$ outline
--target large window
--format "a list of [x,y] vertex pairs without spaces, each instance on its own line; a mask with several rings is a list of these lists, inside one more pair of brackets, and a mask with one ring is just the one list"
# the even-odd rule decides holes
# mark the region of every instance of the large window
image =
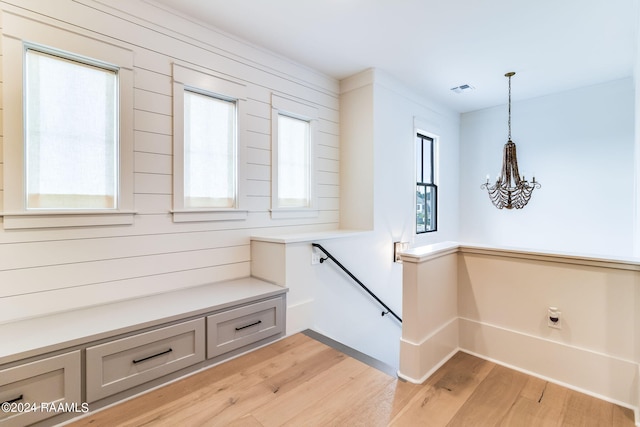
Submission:
[[27,48],[24,86],[25,100],[26,209],[115,209],[118,202],[118,105],[117,70]]
[[236,158],[235,154],[236,138],[236,101],[222,99],[186,90],[184,94],[184,208],[230,208],[235,207],[236,195]]
[[309,167],[310,161],[310,122],[280,114],[278,118],[278,194],[277,203],[279,208],[306,208],[310,206],[310,171]]
[[437,231],[437,187],[435,183],[435,139],[418,133],[416,136],[416,222],[416,234]]
[[4,184],[2,199],[3,228],[9,229],[131,225],[134,219],[133,166],[133,51],[112,42],[108,43],[19,16],[13,16],[11,22],[3,22],[3,101],[4,142],[3,149]]

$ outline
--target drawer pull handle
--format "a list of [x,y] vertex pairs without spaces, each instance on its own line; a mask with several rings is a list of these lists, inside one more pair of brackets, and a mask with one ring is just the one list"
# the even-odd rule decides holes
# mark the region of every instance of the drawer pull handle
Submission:
[[22,394],[17,397],[6,401],[2,402],[2,404],[9,404],[17,402],[23,399],[23,394]]
[[240,330],[248,328],[252,326],[258,325],[259,324],[263,322],[260,320],[259,320],[255,322],[241,327],[236,327],[235,329],[236,331],[240,331]]
[[161,356],[165,354],[167,354],[173,351],[172,348],[170,348],[166,350],[153,355],[138,359],[134,359],[132,362],[135,364],[143,362],[153,358]]

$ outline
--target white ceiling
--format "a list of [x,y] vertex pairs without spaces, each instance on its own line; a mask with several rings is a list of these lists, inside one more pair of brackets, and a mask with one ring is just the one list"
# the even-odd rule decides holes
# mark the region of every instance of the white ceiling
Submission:
[[[154,0],[178,11],[338,79],[344,78],[371,67],[384,71],[434,102],[462,113],[505,103],[507,95],[506,71],[516,71],[512,81],[513,100],[523,99],[632,76],[638,50],[639,0]],[[456,95],[449,89],[463,84],[471,84],[477,90]]]

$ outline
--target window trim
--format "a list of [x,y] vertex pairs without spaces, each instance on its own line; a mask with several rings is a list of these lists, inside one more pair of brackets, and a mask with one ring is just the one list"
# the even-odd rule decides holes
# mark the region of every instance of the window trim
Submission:
[[[414,198],[413,202],[414,210],[414,234],[419,235],[436,232],[438,231],[439,218],[438,211],[438,170],[438,151],[439,139],[436,135],[417,129],[414,131],[414,144],[417,142],[416,139],[421,138],[422,142],[420,153],[415,150],[416,161],[414,163],[416,170],[414,174],[414,178],[418,178],[418,160],[420,160],[420,173],[421,181],[416,180],[414,191]],[[425,194],[427,187],[432,189],[435,194],[435,198],[433,202],[435,211],[434,218],[435,225],[432,230],[418,231],[417,210],[417,194],[419,186],[425,188]],[[431,141],[429,154],[431,162],[430,176],[427,181],[424,176],[424,140],[427,139]]]
[[[242,220],[248,218],[248,210],[242,209],[243,203],[239,184],[244,181],[242,151],[240,144],[243,126],[244,104],[246,100],[246,86],[240,83],[216,76],[209,70],[191,67],[178,63],[173,63],[173,176],[173,207],[171,211],[174,222],[188,222]],[[208,207],[198,208],[192,207],[186,208],[184,204],[184,94],[186,90],[228,101],[235,101],[236,108],[235,168],[236,172],[235,183],[235,200],[234,207],[220,208]]]
[[[318,111],[316,107],[293,100],[276,94],[272,94],[271,134],[272,146],[272,156],[271,207],[270,211],[272,219],[303,218],[318,217],[317,184],[317,175],[315,158],[316,146],[318,139]],[[280,115],[302,120],[309,122],[309,205],[305,207],[278,207],[279,192],[278,171],[279,166],[278,161],[279,156],[278,119]]]
[[[13,20],[6,20],[2,38],[4,79],[3,98],[4,142],[3,146],[4,172],[3,204],[0,210],[4,229],[47,228],[133,224],[134,213],[133,162],[133,142],[134,138],[133,119],[133,54],[131,50],[75,33],[69,33],[61,29],[51,27],[36,21],[23,22],[26,18],[15,16]],[[103,65],[118,70],[118,122],[119,126],[118,141],[118,203],[116,209],[55,209],[27,210],[26,204],[25,125],[24,73],[25,67],[25,54],[27,49],[33,49],[93,65]]]

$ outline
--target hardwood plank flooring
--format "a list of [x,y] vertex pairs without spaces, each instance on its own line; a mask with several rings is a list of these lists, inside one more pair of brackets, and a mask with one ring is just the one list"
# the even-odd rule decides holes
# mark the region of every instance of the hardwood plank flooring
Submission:
[[91,414],[68,425],[75,426],[208,426],[260,427],[281,426],[472,426],[597,426],[634,427],[632,411],[460,352],[453,357],[423,384],[417,385],[399,380],[306,335],[297,334],[270,345],[119,404]]

